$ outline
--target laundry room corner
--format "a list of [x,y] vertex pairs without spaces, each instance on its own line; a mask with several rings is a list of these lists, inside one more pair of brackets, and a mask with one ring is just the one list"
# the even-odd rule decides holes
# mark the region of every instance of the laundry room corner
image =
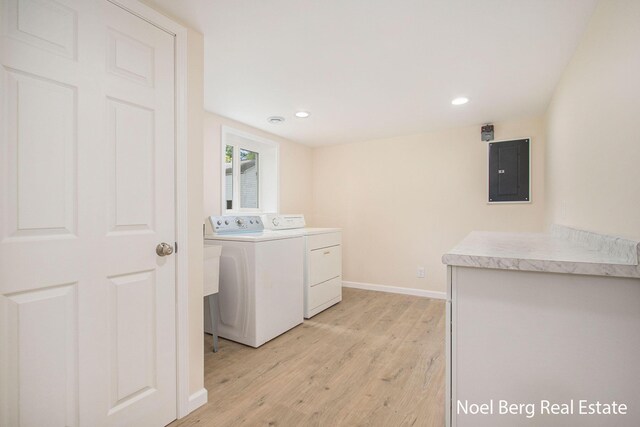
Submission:
[[[532,197],[529,203],[499,205],[487,203],[487,145],[481,141],[478,126],[472,126],[344,144],[315,147],[313,155],[313,225],[319,227],[334,226],[343,228],[345,286],[443,297],[445,288],[446,271],[440,260],[441,254],[474,229],[495,231],[514,230],[532,232],[544,230],[543,216],[545,203],[544,179],[545,128],[542,117],[531,117],[495,122],[496,141],[522,137],[531,138]],[[420,278],[415,269],[420,266],[424,269],[424,276]],[[415,236],[429,236],[423,240]],[[392,219],[381,223],[381,218]]]

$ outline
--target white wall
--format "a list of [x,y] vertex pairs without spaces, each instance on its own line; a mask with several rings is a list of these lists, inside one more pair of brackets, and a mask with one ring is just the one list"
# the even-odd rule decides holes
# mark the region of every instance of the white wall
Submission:
[[301,213],[310,216],[312,208],[311,190],[312,152],[311,148],[285,139],[209,112],[204,112],[204,121],[204,220],[211,215],[221,215],[221,127],[226,126],[279,143],[280,186],[279,190],[280,204],[280,213]]
[[547,167],[548,207],[547,221],[634,238],[640,238],[640,120],[640,0],[605,0],[598,4],[584,37],[557,88],[547,114],[548,132]]
[[[532,137],[532,204],[487,205],[487,144],[480,141],[480,125],[418,135],[315,148],[313,154],[313,214],[310,222],[315,226],[343,227],[343,278],[348,281],[440,291],[445,291],[446,271],[440,257],[473,230],[542,231],[544,224],[544,156],[545,142],[543,120],[537,118],[495,124],[496,140],[523,137]],[[426,266],[426,279],[415,278],[417,266]]]

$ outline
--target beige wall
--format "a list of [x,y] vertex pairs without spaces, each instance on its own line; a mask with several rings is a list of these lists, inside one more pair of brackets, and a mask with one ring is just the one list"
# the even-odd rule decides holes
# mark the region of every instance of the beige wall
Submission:
[[548,132],[547,166],[548,208],[547,221],[640,239],[640,120],[640,0],[606,0],[598,4],[584,37],[558,86],[547,114]]
[[[313,214],[310,222],[316,226],[335,226],[343,228],[343,278],[348,281],[440,291],[445,291],[446,270],[441,261],[442,255],[473,230],[542,231],[544,224],[544,128],[542,119],[496,123],[496,140],[523,137],[532,137],[532,204],[487,205],[487,144],[480,141],[480,125],[426,134],[316,148],[313,155]],[[417,266],[426,266],[426,279],[415,278]]]
[[311,148],[268,133],[212,113],[205,112],[204,132],[204,217],[221,214],[221,127],[226,126],[264,138],[279,143],[279,160],[280,172],[279,181],[280,213],[299,213],[310,215],[312,206],[311,189],[312,152]]
[[203,148],[203,106],[204,86],[203,75],[204,43],[202,35],[192,30],[188,30],[188,90],[187,94],[188,110],[188,201],[189,240],[188,244],[189,264],[189,387],[189,394],[196,393],[204,387],[203,380],[204,371],[203,352],[203,301],[202,297],[203,287],[203,241],[201,223],[203,208],[202,192],[203,174],[202,154]]

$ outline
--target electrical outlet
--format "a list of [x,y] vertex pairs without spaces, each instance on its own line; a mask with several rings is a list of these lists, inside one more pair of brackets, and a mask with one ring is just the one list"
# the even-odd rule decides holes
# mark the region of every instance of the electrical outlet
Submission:
[[417,278],[425,278],[425,268],[423,267],[418,267],[417,272],[416,274]]

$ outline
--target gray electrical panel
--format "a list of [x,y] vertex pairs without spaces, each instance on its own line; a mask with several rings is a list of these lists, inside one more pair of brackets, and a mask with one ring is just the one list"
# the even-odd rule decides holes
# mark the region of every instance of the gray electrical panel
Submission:
[[489,202],[493,203],[502,202],[530,202],[530,139],[521,139],[489,143]]

